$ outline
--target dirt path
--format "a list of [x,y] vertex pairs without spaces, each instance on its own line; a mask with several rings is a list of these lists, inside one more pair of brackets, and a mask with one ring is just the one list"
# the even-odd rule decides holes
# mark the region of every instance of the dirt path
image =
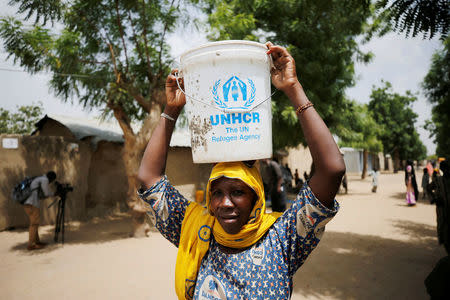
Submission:
[[371,177],[361,181],[357,176],[349,177],[349,195],[337,195],[342,208],[333,221],[329,223],[323,239],[319,245],[296,275],[294,287],[294,299],[429,299],[424,284],[424,280],[438,260],[446,254],[444,248],[438,245],[436,235],[436,219],[435,206],[420,200],[415,207],[406,207],[404,189],[404,173],[397,174],[381,174],[377,194],[371,193]]
[[[437,245],[435,207],[421,201],[414,207],[406,207],[404,200],[403,174],[381,174],[378,193],[370,193],[370,178],[363,181],[354,176],[349,176],[349,194],[337,196],[341,206],[340,212],[328,226],[322,241],[295,276],[293,299],[428,299],[423,281],[438,260],[446,254],[443,248]],[[86,223],[72,223],[66,230],[66,242],[64,246],[54,244],[43,250],[30,253],[26,250],[27,230],[0,232],[0,287],[2,299],[176,299],[173,284],[176,249],[156,232],[152,232],[149,238],[141,239],[128,238],[129,219],[126,215],[105,220],[99,220]],[[41,239],[48,242],[52,241],[54,227],[46,226],[40,229]]]

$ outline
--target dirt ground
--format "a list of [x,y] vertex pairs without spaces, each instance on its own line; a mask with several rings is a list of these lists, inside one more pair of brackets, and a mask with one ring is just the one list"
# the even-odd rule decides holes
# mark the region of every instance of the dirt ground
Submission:
[[[424,280],[439,259],[446,255],[444,249],[437,244],[435,207],[421,200],[414,208],[406,206],[404,196],[404,173],[380,175],[378,193],[371,193],[370,177],[362,180],[355,176],[349,176],[349,190],[347,195],[337,195],[341,208],[334,220],[330,222],[321,243],[295,275],[293,299],[428,299],[424,284]],[[0,232],[0,294],[2,299],[175,299],[174,287],[174,272],[177,249],[160,236],[156,231],[152,231],[149,238],[137,239],[128,237],[130,222],[128,216],[116,216],[106,219],[99,219],[84,223],[73,222],[67,225],[65,245],[51,243],[46,249],[30,252],[26,250],[27,231],[23,229]],[[53,226],[40,227],[41,241],[52,242]]]

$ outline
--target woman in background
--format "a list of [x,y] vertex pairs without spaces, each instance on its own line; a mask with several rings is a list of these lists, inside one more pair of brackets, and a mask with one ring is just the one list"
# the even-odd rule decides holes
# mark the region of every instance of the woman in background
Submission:
[[426,200],[428,194],[427,193],[427,185],[428,187],[430,177],[428,173],[428,169],[426,168],[423,169],[423,174],[421,183],[423,194],[423,200]]
[[413,181],[415,184],[415,175],[413,171],[413,167],[411,165],[407,165],[406,167],[405,176],[405,183],[407,188],[406,193],[406,203],[411,206],[416,204],[416,197],[414,189],[414,186]]

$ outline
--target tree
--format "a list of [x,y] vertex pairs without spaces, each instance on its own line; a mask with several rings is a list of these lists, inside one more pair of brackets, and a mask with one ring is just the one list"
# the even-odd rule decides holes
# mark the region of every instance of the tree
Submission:
[[[144,209],[136,195],[137,175],[140,159],[150,135],[158,120],[164,100],[164,82],[169,70],[170,58],[166,39],[169,32],[173,31],[182,12],[179,1],[116,0],[112,1],[84,0],[67,1],[49,0],[10,0],[9,4],[18,6],[18,13],[22,13],[24,21],[34,18],[34,26],[25,26],[21,20],[3,17],[0,21],[0,35],[3,40],[5,49],[15,62],[32,74],[43,71],[49,72],[52,76],[50,86],[54,93],[65,102],[75,96],[83,106],[102,108],[106,113],[114,116],[122,129],[125,141],[123,155],[129,186],[126,202],[132,211],[136,225],[134,235],[144,235]],[[143,127],[137,132],[133,131],[131,121],[140,121]],[[49,22],[58,24],[59,30],[46,28]]]
[[405,95],[401,95],[392,91],[392,85],[388,82],[381,81],[385,85],[378,88],[374,87],[370,96],[371,99],[368,105],[368,109],[370,110],[373,117],[377,123],[384,127],[379,137],[382,141],[385,154],[390,154],[394,159],[394,170],[397,171],[400,167],[400,160],[407,160],[405,159],[418,160],[426,158],[426,148],[420,140],[414,125],[417,119],[417,114],[412,110],[411,105],[418,99],[408,90]]
[[368,109],[367,105],[363,104],[359,104],[354,101],[345,100],[345,110],[342,118],[342,122],[339,123],[336,128],[336,132],[340,139],[339,144],[340,147],[350,147],[363,149],[363,169],[361,177],[364,179],[367,171],[368,157],[369,152],[379,152],[383,150],[383,145],[381,141],[378,137],[381,136],[383,128],[374,119],[371,113]]
[[400,32],[404,32],[407,37],[410,35],[413,37],[417,36],[419,33],[423,33],[424,38],[428,35],[429,39],[432,39],[438,33],[443,39],[448,34],[450,26],[450,2],[447,0],[397,0],[393,1],[385,0],[380,0],[376,4],[380,11],[380,20],[383,20],[396,31]]
[[433,55],[431,67],[424,79],[423,86],[424,89],[429,102],[433,105],[432,112],[432,122],[427,122],[427,128],[431,133],[431,135],[437,145],[436,153],[438,156],[450,158],[450,75],[450,36],[443,42],[444,48]]
[[0,108],[0,134],[30,134],[35,128],[34,124],[39,121],[43,114],[42,109],[42,103],[39,102],[38,105],[23,106],[17,107],[17,112],[11,112],[5,109]]
[[[295,59],[298,73],[301,82],[315,107],[332,131],[341,120],[343,109],[344,89],[354,84],[354,58],[367,62],[371,56],[362,53],[359,49],[355,37],[365,32],[367,25],[366,20],[372,15],[373,11],[369,1],[289,0],[272,1],[256,0],[229,0],[225,1],[209,0],[204,0],[210,26],[210,39],[216,40],[223,39],[245,39],[263,42],[269,40],[276,44],[286,46]],[[288,146],[297,146],[304,139],[294,111],[286,97],[280,93],[276,93],[273,97],[273,130],[278,133],[273,137],[274,148],[279,149]]]

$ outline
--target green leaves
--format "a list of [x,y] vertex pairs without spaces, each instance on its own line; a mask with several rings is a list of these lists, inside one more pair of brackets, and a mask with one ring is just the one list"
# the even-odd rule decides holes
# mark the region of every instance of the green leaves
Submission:
[[423,86],[427,97],[429,101],[433,106],[432,111],[432,120],[427,122],[425,127],[430,133],[437,145],[436,154],[442,157],[450,158],[450,74],[450,38],[443,41],[444,48],[433,55],[431,67],[424,79]]
[[378,152],[382,151],[400,159],[409,159],[418,160],[426,157],[426,149],[420,140],[417,132],[414,126],[417,116],[413,111],[411,107],[413,102],[416,101],[416,97],[407,90],[406,95],[401,95],[392,91],[392,85],[388,82],[383,82],[383,86],[372,89],[371,100],[368,105],[359,104],[354,101],[345,100],[344,105],[344,109],[340,123],[336,126],[336,132],[340,138],[339,146],[344,146],[365,149],[372,152]]
[[0,134],[30,134],[34,129],[34,125],[41,118],[43,113],[41,108],[43,103],[39,102],[38,101],[38,105],[34,105],[17,107],[17,112],[11,112],[0,107]]
[[368,108],[367,105],[359,104],[354,101],[346,100],[345,105],[346,107],[340,122],[336,127],[336,133],[340,139],[339,146],[344,147],[362,148],[372,152],[379,152],[383,150],[383,145],[379,137],[380,137],[383,132],[383,127],[376,122]]
[[[24,25],[21,20],[6,18],[0,19],[0,36],[9,55],[19,65],[31,73],[45,71],[52,74],[50,85],[54,93],[65,101],[70,101],[76,96],[83,106],[104,108],[107,113],[113,108],[121,115],[126,115],[130,118],[120,118],[126,122],[143,119],[153,105],[162,105],[165,77],[169,71],[169,66],[172,60],[167,43],[167,34],[175,29],[180,24],[176,21],[184,11],[179,8],[181,1],[114,0],[110,1],[86,0],[65,1],[51,0],[13,0],[9,3],[18,8],[18,12],[25,15],[24,20],[35,18],[34,26]],[[45,26],[48,21],[57,22],[57,29],[48,30]]]
[[30,29],[24,29],[22,22],[11,17],[0,19],[0,36],[4,41],[4,47],[8,54],[8,58],[13,56],[15,63],[18,63],[30,73],[35,73],[44,70],[52,59],[51,53],[53,46],[53,39],[48,30],[38,26],[33,27]]
[[51,21],[53,26],[54,21],[58,21],[61,19],[62,13],[64,6],[63,1],[59,0],[10,0],[8,5],[18,5],[18,14],[26,13],[25,20],[27,20],[34,16],[35,18],[34,24],[41,23],[46,26],[47,21]]
[[414,37],[421,33],[425,39],[428,36],[431,40],[436,34],[440,35],[443,40],[447,36],[450,26],[450,2],[447,0],[397,0],[393,1],[381,0],[376,3],[376,5],[381,11],[382,18],[389,23],[395,31],[404,32],[407,37],[410,36]]
[[247,12],[241,12],[237,13],[233,6],[239,5],[239,1],[231,1],[229,5],[225,0],[216,2],[215,12],[209,15],[208,22],[214,30],[209,34],[208,38],[212,40],[244,39],[249,40],[255,40],[256,38],[252,32],[256,29],[255,19],[253,15]]
[[406,95],[401,95],[392,91],[392,85],[388,82],[383,82],[384,86],[377,88],[374,87],[370,96],[371,100],[368,105],[368,108],[371,112],[376,122],[381,125],[383,129],[380,138],[383,144],[385,153],[393,154],[394,151],[398,152],[399,158],[404,160],[409,159],[418,160],[426,157],[426,148],[420,140],[414,125],[417,119],[417,115],[412,109],[412,103],[418,99],[407,90]]
[[[361,52],[354,38],[365,31],[367,19],[372,15],[370,1],[308,0],[281,0],[277,1],[259,0],[229,0],[225,1],[205,0],[207,7],[205,11],[210,13],[208,21],[212,28],[211,39],[246,39],[264,42],[269,40],[276,44],[287,47],[296,62],[298,76],[308,96],[333,132],[339,123],[343,110],[344,89],[354,84],[353,56],[357,56],[359,60],[366,62],[370,60],[370,55]],[[292,108],[283,94],[279,93],[272,97],[277,106],[274,110],[273,127],[276,134],[273,141],[275,150],[287,146],[295,146],[304,141],[298,122],[294,122]]]

